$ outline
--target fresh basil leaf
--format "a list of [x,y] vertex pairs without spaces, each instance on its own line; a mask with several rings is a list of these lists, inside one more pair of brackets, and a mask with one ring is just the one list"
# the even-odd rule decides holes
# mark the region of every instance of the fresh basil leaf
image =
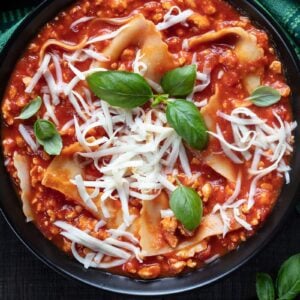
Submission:
[[42,145],[43,145],[45,152],[46,152],[50,155],[59,155],[62,149],[62,140],[60,135],[59,134],[55,134],[52,138],[45,140],[44,140]]
[[165,93],[168,93],[170,96],[175,97],[184,97],[190,94],[193,90],[195,84],[196,78],[196,65],[190,65],[183,67],[174,69],[166,73],[163,77],[161,81],[161,85]]
[[37,140],[39,144],[43,146],[45,151],[46,152],[50,155],[59,155],[62,149],[62,139],[55,126],[52,122],[46,120],[40,119],[39,119],[35,122],[34,127],[34,132]]
[[292,256],[283,263],[278,273],[276,283],[278,294],[278,300],[291,300],[296,298],[300,293],[300,253]]
[[175,100],[167,102],[167,107],[166,114],[169,125],[173,127],[177,133],[179,135],[193,148],[201,150],[207,146],[208,140],[208,135],[206,126],[202,116],[197,107],[191,102],[184,100]]
[[38,140],[45,140],[53,137],[57,132],[55,125],[51,122],[46,120],[40,119],[39,119],[35,122],[34,127],[34,131],[35,135]]
[[258,273],[256,276],[256,289],[257,295],[259,300],[275,300],[275,294],[274,287],[272,279],[269,274],[263,273]]
[[21,119],[23,120],[31,118],[31,117],[37,113],[41,106],[42,102],[42,101],[41,97],[38,96],[27,104],[22,110],[20,114],[17,118],[17,119]]
[[267,86],[259,86],[259,87],[255,89],[252,93],[247,99],[257,106],[262,107],[266,107],[276,103],[281,99],[281,96],[279,92],[275,89],[271,87]]
[[118,71],[104,71],[102,72],[96,72],[92,74],[87,77],[87,81],[90,88],[96,96],[105,101],[109,103],[110,105],[128,109],[137,107],[142,105],[148,101],[153,95],[152,91],[149,85],[145,79],[141,75],[130,72]]
[[180,186],[174,190],[171,195],[170,202],[170,206],[176,217],[183,225],[187,229],[192,231],[198,227],[201,221],[203,212],[202,200],[198,194],[194,189],[184,186]]

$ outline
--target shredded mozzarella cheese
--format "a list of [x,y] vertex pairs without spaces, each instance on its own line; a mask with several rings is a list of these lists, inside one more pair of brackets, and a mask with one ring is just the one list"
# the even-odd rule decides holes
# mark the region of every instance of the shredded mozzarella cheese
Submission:
[[125,29],[129,27],[131,25],[124,25],[115,31],[104,34],[93,38],[90,38],[86,44],[88,45],[93,44],[98,42],[107,40],[112,39],[118,35]]
[[18,128],[19,131],[21,135],[25,141],[34,153],[35,152],[36,152],[38,148],[38,144],[32,138],[30,133],[23,124],[20,124]]
[[248,231],[252,230],[252,228],[250,224],[245,220],[240,217],[240,206],[247,202],[244,198],[233,203],[229,204],[227,202],[221,205],[220,204],[216,204],[213,209],[212,212],[214,214],[219,211],[223,224],[223,236],[224,238],[229,231],[230,229],[230,221],[231,221],[226,211],[230,210],[233,212],[233,216],[236,222],[238,223]]
[[101,262],[103,255],[101,252],[95,253],[96,252],[89,253],[83,258],[78,252],[76,249],[76,243],[72,241],[71,250],[73,255],[75,259],[87,268],[91,267],[96,268],[106,269],[122,265],[128,260],[124,259],[115,259],[109,262]]
[[133,70],[136,73],[142,76],[145,74],[148,68],[146,64],[145,63],[141,61],[141,57],[142,59],[143,55],[141,55],[141,50],[138,50],[136,54],[135,60],[134,60],[132,64]]
[[170,209],[164,209],[166,210],[162,210],[160,211],[161,217],[161,218],[174,217],[174,212]]
[[86,16],[81,18],[80,18],[75,21],[70,25],[70,29],[74,31],[75,31],[75,27],[80,24],[85,23],[95,18],[91,16],[90,17]]
[[44,57],[42,62],[39,68],[35,74],[32,78],[29,84],[25,90],[26,93],[31,93],[38,82],[43,75],[48,69],[47,68],[50,61],[51,60],[51,56],[48,54],[47,53]]
[[[211,70],[207,67],[207,63],[204,64],[203,72],[201,72],[197,71],[196,75],[196,79],[199,81],[202,81],[202,83],[198,84],[195,85],[191,94],[187,96],[187,100],[188,100],[192,101],[195,94],[196,93],[203,91],[209,85],[211,81],[210,74]],[[192,59],[192,64],[196,64],[198,70],[197,56],[196,53],[194,53]]]
[[[156,27],[159,31],[164,30],[173,26],[179,23],[185,22],[190,16],[194,14],[194,12],[190,9],[189,9],[182,11],[181,10],[178,6],[172,6],[169,11],[165,14],[164,19],[162,22],[157,24]],[[173,12],[176,11],[179,13],[176,15],[174,15]]]
[[[244,161],[234,153],[237,152],[241,154],[246,161],[252,159],[251,167],[248,171],[250,175],[254,175],[250,187],[248,198],[248,209],[252,208],[255,203],[256,186],[258,181],[264,176],[276,170],[279,173],[284,173],[286,179],[286,183],[290,183],[289,172],[290,168],[284,168],[285,164],[284,157],[287,151],[292,152],[293,150],[290,144],[292,140],[292,132],[298,124],[294,122],[290,123],[283,122],[278,114],[273,113],[278,122],[279,127],[274,124],[272,128],[266,121],[260,118],[252,111],[248,108],[244,107],[238,107],[233,110],[230,115],[224,113],[219,111],[217,115],[231,123],[233,135],[233,143],[229,142],[225,139],[219,126],[216,126],[216,133],[210,132],[208,133],[219,140],[224,154],[235,163],[243,163]],[[264,168],[259,168],[259,163],[264,156],[271,163]],[[254,154],[248,151],[254,147]],[[266,154],[267,149],[272,154]]]
[[[80,181],[72,180],[71,182],[81,188],[83,201],[89,198],[82,188],[99,188],[103,193],[101,197],[102,203],[116,192],[121,202],[124,221],[127,225],[131,224],[128,206],[131,197],[145,201],[150,201],[156,198],[163,187],[173,192],[176,187],[165,176],[170,173],[177,162],[181,163],[182,168],[188,177],[193,176],[181,139],[172,128],[166,127],[167,123],[165,113],[156,108],[145,113],[140,107],[130,111],[113,107],[101,100],[95,111],[90,111],[90,116],[80,124],[78,119],[74,118],[76,136],[79,143],[84,147],[85,151],[78,154],[83,158],[91,159],[96,168],[103,175],[94,181]],[[91,141],[89,139],[89,131],[98,127],[105,129],[107,135]],[[104,160],[106,165],[100,162]]]
[[106,62],[110,59],[103,54],[95,51],[91,49],[83,49],[83,52],[90,57],[97,60],[98,61],[102,62]]
[[59,125],[59,122],[56,116],[53,108],[50,102],[50,96],[48,94],[44,94],[43,97],[43,102],[45,106],[47,113],[48,116],[53,120],[56,125]]
[[[79,195],[89,208],[96,212],[98,211],[97,207],[94,203],[92,199],[92,196],[88,194],[84,185],[84,183],[81,175],[76,175],[74,179],[78,190]],[[99,189],[97,194],[96,192],[96,197],[99,193]],[[95,190],[97,190],[96,188]]]
[[61,235],[76,243],[78,243],[88,248],[97,252],[100,252],[106,255],[110,256],[124,259],[128,260],[131,256],[130,253],[112,245],[111,245],[104,240],[103,241],[98,239],[79,229],[65,222],[61,221],[55,221],[54,225],[62,229]]

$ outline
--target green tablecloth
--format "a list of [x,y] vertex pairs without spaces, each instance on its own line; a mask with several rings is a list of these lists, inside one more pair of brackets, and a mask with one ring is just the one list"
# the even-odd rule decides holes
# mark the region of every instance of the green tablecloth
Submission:
[[[255,0],[267,13],[272,15],[283,27],[286,31],[300,59],[300,0]],[[24,16],[26,16],[32,9],[32,7],[24,8],[10,11],[2,12],[0,15],[0,51],[5,44],[7,40]]]

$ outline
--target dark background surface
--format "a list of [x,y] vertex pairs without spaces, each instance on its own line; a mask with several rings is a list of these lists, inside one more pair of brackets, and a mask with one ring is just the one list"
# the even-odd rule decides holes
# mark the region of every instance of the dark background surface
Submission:
[[42,2],[44,1],[42,0],[5,0],[1,0],[0,3],[0,11],[11,10],[9,9],[14,9],[31,6],[37,5]]
[[[17,300],[80,299],[84,300],[103,299],[111,300],[136,299],[141,299],[137,297],[122,296],[101,291],[78,283],[65,278],[51,270],[43,264],[28,251],[14,235],[1,216],[0,219],[0,300]],[[300,252],[300,216],[294,209],[291,214],[287,218],[282,228],[271,242],[257,255],[242,267],[226,278],[219,281],[215,284],[186,293],[164,297],[156,297],[155,299],[160,300],[165,299],[170,300],[186,299],[225,300],[237,299],[247,300],[256,299],[255,286],[255,277],[257,272],[268,272],[275,278],[281,263],[291,255]],[[7,9],[18,8],[23,5],[29,5],[40,2],[37,0],[30,0],[22,1],[1,1],[0,6],[0,11]],[[300,189],[295,197],[300,200]],[[153,299],[153,297],[147,299]]]

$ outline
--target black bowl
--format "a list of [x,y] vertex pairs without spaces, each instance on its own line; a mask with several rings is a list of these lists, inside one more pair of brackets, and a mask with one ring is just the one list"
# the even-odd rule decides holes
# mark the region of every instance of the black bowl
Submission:
[[[42,261],[57,272],[95,287],[114,292],[133,295],[159,295],[176,293],[189,290],[206,285],[223,277],[236,269],[248,260],[261,249],[274,235],[284,220],[287,213],[293,204],[293,200],[300,178],[300,160],[299,127],[295,131],[296,138],[295,151],[292,161],[291,183],[284,186],[272,213],[263,226],[256,234],[237,249],[203,268],[182,276],[147,281],[130,279],[126,277],[115,275],[99,270],[92,269],[86,270],[77,262],[60,251],[50,242],[46,240],[33,224],[25,222],[19,199],[10,180],[9,176],[4,167],[3,156],[1,150],[0,173],[0,202],[4,218],[21,241]],[[285,67],[285,74],[293,92],[291,101],[295,118],[300,124],[300,100],[299,69],[297,57],[282,29],[276,22],[251,0],[230,0],[231,4],[238,8],[243,13],[248,16],[260,27],[267,31]],[[73,2],[73,0],[49,0],[40,5],[19,27],[8,42],[0,57],[0,98],[1,100],[13,68],[28,43],[45,23],[51,19],[63,8]]]

